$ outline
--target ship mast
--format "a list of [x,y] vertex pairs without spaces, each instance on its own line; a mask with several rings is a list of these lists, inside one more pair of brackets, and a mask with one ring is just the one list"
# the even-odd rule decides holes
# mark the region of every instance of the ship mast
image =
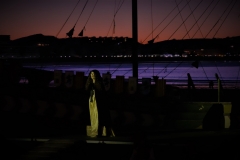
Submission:
[[132,44],[133,42],[132,47],[132,69],[133,77],[136,77],[138,80],[138,29],[137,12],[137,0],[132,0]]

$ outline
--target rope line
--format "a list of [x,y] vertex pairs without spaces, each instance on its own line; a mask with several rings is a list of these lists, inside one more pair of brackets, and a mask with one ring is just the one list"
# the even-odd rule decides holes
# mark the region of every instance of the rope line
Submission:
[[[196,15],[192,14],[195,21],[195,24],[193,25],[197,24],[197,26],[199,29],[202,36],[203,37],[204,37],[202,32],[198,24],[199,23],[197,23],[200,18],[199,18],[197,21],[195,16]],[[193,11],[190,5],[188,5],[190,10],[191,10],[191,13]],[[206,9],[207,11],[208,6]],[[213,2],[214,0],[211,1]],[[210,4],[211,4],[211,3],[210,2]],[[209,4],[209,6],[210,6],[210,5]],[[189,31],[188,30],[188,32],[189,32]]]
[[84,30],[86,26],[95,8],[97,3],[98,3],[98,0],[97,0],[88,18],[83,28]]
[[173,70],[169,72],[170,73],[163,77],[164,78],[165,78],[170,74],[177,68],[181,65],[183,61],[181,61]]
[[[170,25],[173,20],[177,17],[179,13],[175,15],[173,19],[171,19],[171,20],[163,29],[156,37],[160,35],[168,26],[169,25]],[[179,11],[181,12],[187,5],[187,4]],[[189,2],[188,1],[188,3],[189,3]]]
[[[181,24],[173,33],[169,38],[168,40],[172,38],[171,37],[179,30],[177,29],[181,29],[180,28],[184,23],[190,16],[193,12],[194,11],[195,11],[202,2],[204,0],[201,0],[198,4],[194,9],[187,17],[183,22],[182,24],[181,22]],[[188,1],[187,4],[188,5],[190,1]],[[180,11],[179,14],[181,13]]]
[[151,1],[151,21],[152,31],[151,35],[152,33],[152,40],[153,38],[153,19],[152,6],[153,2],[152,4],[152,0]]
[[206,21],[213,11],[217,5],[220,1],[221,0],[218,0],[214,7],[212,9],[204,20],[200,26],[201,27],[197,30],[196,31],[193,35],[192,38],[195,37],[196,33],[197,33]]
[[81,0],[79,0],[70,14],[67,19],[64,23],[62,27],[60,29],[56,36],[57,37],[65,25],[66,23],[69,19],[72,14],[80,1]]
[[127,71],[124,75],[124,76],[131,71],[133,70],[131,69],[127,70]]
[[[114,22],[113,26],[114,25],[112,34],[115,34],[115,16],[114,16],[113,20],[114,20],[113,24]],[[113,15],[115,15],[116,10],[116,0],[115,1],[114,10]],[[119,3],[120,3],[120,2],[119,1]],[[110,29],[109,28],[109,30],[110,30]]]
[[229,11],[225,18],[217,30],[213,37],[214,38],[222,26],[226,19],[229,15],[235,5],[237,1],[238,0],[236,0]]
[[111,74],[115,73],[121,66],[122,64],[121,62],[119,65]]
[[[122,6],[124,2],[124,0],[120,0],[117,7],[116,6],[116,0],[115,3],[114,10],[114,14],[112,22],[108,31],[107,35],[107,37],[111,29],[112,25],[114,25],[114,26],[112,35],[112,37],[115,32],[115,18],[117,14]],[[121,62],[118,67],[114,70],[113,71],[111,74],[115,73],[121,66],[122,64]]]
[[219,22],[220,20],[223,16],[232,2],[234,1],[232,0],[223,12],[221,16],[220,16],[216,22],[210,30],[206,35],[205,38],[209,35]]
[[85,2],[85,4],[80,14],[79,15],[77,20],[74,26],[76,25],[82,14],[88,2],[88,0]]
[[[162,21],[158,24],[152,32],[153,32],[166,20],[177,7],[183,0],[181,0],[178,4],[178,5],[174,7]],[[143,43],[145,42],[147,38],[150,38],[148,37],[152,34],[151,33],[143,40],[142,44]],[[162,31],[156,36],[155,37],[154,39],[158,37],[158,36]],[[165,26],[164,30],[166,28]]]
[[138,74],[140,75],[148,70],[150,68],[149,65],[146,69],[142,69],[144,70],[140,73]]
[[163,69],[164,70],[166,71],[168,66],[172,63],[167,63],[167,65],[155,76],[158,76],[161,72],[162,74]]
[[[188,33],[188,29],[187,29],[184,19],[183,21],[183,17],[180,11],[179,7],[177,7],[178,9],[178,13],[179,11],[180,16],[185,28],[186,32],[187,33],[190,39],[190,37]],[[187,1],[188,7],[189,5],[189,1]],[[177,1],[175,0],[176,5],[177,3]]]
[[[124,0],[122,1],[123,2],[119,1],[119,5],[115,13],[114,14],[112,22],[109,29],[107,33],[107,37],[112,27],[112,25],[115,25],[115,18],[118,12],[122,6],[124,2]],[[121,3],[120,4],[120,2],[121,2]],[[115,28],[114,29],[115,31]]]
[[[196,21],[196,19],[194,15],[193,14],[195,21],[195,22],[192,26],[188,32],[187,30],[187,32],[183,37],[182,39],[184,39],[187,34],[191,31],[196,24],[197,24],[198,30],[199,30],[202,36],[203,37],[204,37],[202,31],[201,33],[201,28],[198,24],[199,23],[197,23],[204,14],[208,9],[214,1],[214,0],[211,1],[211,2],[207,7],[202,13]],[[192,12],[190,5],[189,6],[189,7]]]

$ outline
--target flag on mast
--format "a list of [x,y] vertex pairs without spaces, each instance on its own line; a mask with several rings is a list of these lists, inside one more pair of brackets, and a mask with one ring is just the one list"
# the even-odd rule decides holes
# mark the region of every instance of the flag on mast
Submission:
[[67,33],[66,33],[69,38],[72,38],[75,26]]
[[85,30],[85,26],[78,35],[79,36],[83,36],[83,31]]

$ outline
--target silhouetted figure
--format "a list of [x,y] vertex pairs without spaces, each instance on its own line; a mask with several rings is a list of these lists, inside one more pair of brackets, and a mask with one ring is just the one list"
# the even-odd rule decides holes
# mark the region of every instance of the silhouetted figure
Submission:
[[90,126],[88,126],[87,131],[87,135],[93,137],[99,136],[97,137],[106,136],[110,136],[114,137],[115,135],[111,127],[111,117],[109,109],[107,107],[106,102],[107,100],[106,93],[102,78],[99,71],[97,70],[93,70],[89,73],[85,87],[89,94],[90,95],[89,100],[90,123]]
[[212,89],[213,89],[214,83],[212,80],[209,82],[209,88]]

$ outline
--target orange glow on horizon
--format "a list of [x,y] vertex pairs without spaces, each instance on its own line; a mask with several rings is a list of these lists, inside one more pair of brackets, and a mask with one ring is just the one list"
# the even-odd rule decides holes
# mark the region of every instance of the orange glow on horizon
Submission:
[[[34,2],[20,3],[16,0],[10,2],[7,2],[0,6],[0,11],[5,14],[0,14],[0,20],[3,24],[0,29],[0,35],[10,35],[11,40],[36,34],[55,36],[59,38],[67,38],[66,33],[76,24],[73,37],[77,37],[81,30],[85,27],[83,36],[94,37],[132,37],[132,24],[131,1],[124,1],[114,18],[114,12],[117,8],[114,1],[110,1],[98,2],[90,17],[95,1],[90,1],[77,22],[77,20],[83,8],[85,2],[82,1],[70,17],[70,14],[78,0],[70,1],[61,1],[53,0],[49,3],[44,1],[36,0]],[[197,0],[188,4],[184,2],[178,1],[179,5],[177,9],[175,1],[162,1],[152,0],[152,7],[150,1],[140,0],[138,2],[138,41],[141,43],[146,43],[155,37],[155,42],[174,39],[210,38],[223,38],[236,36],[240,36],[240,20],[239,13],[240,3],[239,1],[234,4],[228,1],[220,2],[216,5],[214,2],[210,5],[210,1],[205,1]],[[115,27],[113,30],[113,21],[115,21]],[[182,10],[181,15],[179,14],[179,10]],[[209,5],[209,9],[205,11],[205,10]],[[228,18],[226,13],[229,13]],[[232,10],[229,9],[233,6]],[[225,14],[222,13],[226,10]]]

